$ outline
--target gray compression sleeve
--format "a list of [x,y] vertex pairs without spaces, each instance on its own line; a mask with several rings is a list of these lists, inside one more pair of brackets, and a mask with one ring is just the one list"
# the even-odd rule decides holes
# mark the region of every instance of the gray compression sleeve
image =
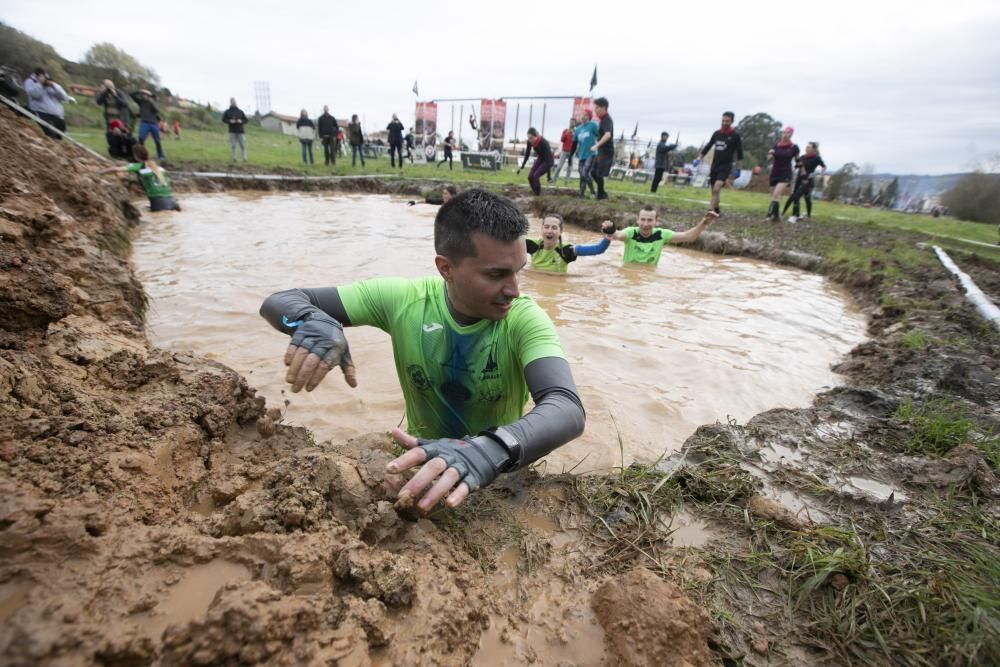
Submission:
[[528,465],[582,434],[584,430],[585,414],[568,362],[564,359],[556,357],[546,357],[531,362],[524,368],[524,375],[535,405],[533,409],[517,421],[502,427],[513,435],[521,445],[521,452],[514,466],[519,468]]
[[263,303],[259,312],[262,317],[277,330],[290,335],[296,330],[289,324],[318,309],[322,311],[345,326],[351,325],[336,287],[310,289],[290,289],[272,294]]

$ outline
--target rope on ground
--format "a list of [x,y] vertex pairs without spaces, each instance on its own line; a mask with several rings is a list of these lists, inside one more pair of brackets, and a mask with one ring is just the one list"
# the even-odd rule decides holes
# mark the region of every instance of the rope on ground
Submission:
[[1000,310],[989,299],[967,274],[962,271],[947,254],[947,253],[938,246],[933,246],[934,251],[945,268],[957,277],[965,292],[966,299],[975,306],[980,315],[992,323],[1000,331]]
[[32,119],[44,127],[66,139],[70,142],[87,152],[99,160],[111,162],[109,158],[98,153],[73,138],[68,134],[53,126],[36,115],[31,111],[21,106],[15,101],[5,96],[0,95],[0,101],[7,105],[21,114]]

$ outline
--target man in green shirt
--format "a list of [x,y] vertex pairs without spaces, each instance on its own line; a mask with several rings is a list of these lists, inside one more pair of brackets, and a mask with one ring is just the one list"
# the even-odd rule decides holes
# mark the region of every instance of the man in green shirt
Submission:
[[[410,451],[389,464],[389,472],[396,473],[424,463],[422,468],[399,492],[400,501],[418,499],[417,507],[426,512],[444,497],[449,508],[458,505],[470,492],[493,481],[498,474],[526,466],[583,433],[585,414],[552,321],[531,298],[519,294],[518,275],[527,262],[523,236],[528,230],[527,220],[507,198],[480,190],[469,190],[451,198],[435,216],[435,263],[439,276],[418,279],[380,278],[332,288],[286,290],[270,296],[261,307],[261,315],[277,329],[293,337],[284,357],[292,392],[315,389],[332,367],[340,366],[350,387],[358,383],[343,326],[373,325],[391,334],[396,372],[406,401],[408,432],[394,428],[393,437]],[[529,394],[536,405],[523,415]]]
[[[636,225],[615,232],[613,238],[625,242],[623,264],[635,263],[657,265],[664,245],[668,243],[685,243],[695,241],[707,227],[719,214],[709,210],[696,226],[683,232],[677,232],[656,226],[657,214],[656,208],[648,204],[639,213]],[[611,221],[605,221],[605,226]]]

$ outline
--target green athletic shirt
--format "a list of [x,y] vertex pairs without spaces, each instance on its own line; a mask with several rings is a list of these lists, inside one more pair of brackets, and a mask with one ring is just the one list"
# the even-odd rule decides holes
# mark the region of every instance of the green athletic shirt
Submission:
[[151,169],[145,166],[141,163],[132,163],[127,166],[128,173],[137,173],[141,184],[145,192],[150,199],[159,198],[172,197],[168,179],[166,174],[162,174],[164,181],[161,183]]
[[668,243],[674,234],[673,230],[655,227],[649,237],[642,237],[637,226],[624,228],[626,236],[623,263],[636,263],[658,265],[663,246]]
[[548,357],[565,358],[553,322],[530,297],[522,296],[515,299],[506,317],[501,321],[482,320],[469,326],[460,326],[451,316],[445,298],[445,282],[437,276],[410,280],[397,278],[372,279],[337,288],[351,325],[372,325],[389,333],[392,339],[395,365],[406,403],[408,432],[424,438],[459,437],[477,434],[487,428],[511,423],[521,418],[529,396],[523,370],[533,360]]
[[550,250],[544,248],[544,238],[526,239],[527,250],[531,255],[531,268],[543,271],[561,273],[567,273],[568,264],[565,258],[568,254],[575,261],[575,254],[573,250],[573,244],[560,244]]

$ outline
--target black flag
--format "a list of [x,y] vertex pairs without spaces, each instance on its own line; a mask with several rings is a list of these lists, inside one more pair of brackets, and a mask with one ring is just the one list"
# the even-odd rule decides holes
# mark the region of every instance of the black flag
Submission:
[[590,83],[590,91],[591,93],[597,84],[597,66],[595,65]]
[[416,79],[413,85],[412,91],[414,94],[419,96],[417,81]]
[[635,126],[635,128],[632,135],[631,134],[631,139],[635,139],[637,137],[638,131],[638,121]]

